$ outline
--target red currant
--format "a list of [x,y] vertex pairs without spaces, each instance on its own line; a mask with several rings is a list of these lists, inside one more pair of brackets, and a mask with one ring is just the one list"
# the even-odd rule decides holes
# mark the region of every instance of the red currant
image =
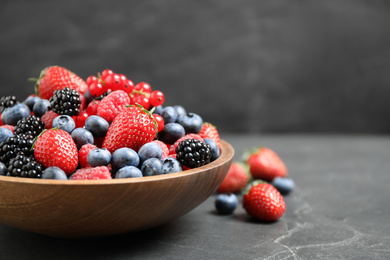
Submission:
[[75,119],[76,128],[84,127],[85,126],[85,122],[88,117],[89,116],[87,112],[81,112]]
[[108,75],[105,80],[105,87],[108,89],[113,90],[111,91],[122,89],[124,85],[124,82],[118,74],[113,73],[113,74]]
[[141,91],[146,93],[150,93],[152,92],[152,88],[151,87],[148,83],[144,82],[140,82],[135,85],[134,90]]
[[124,92],[131,94],[134,89],[134,84],[131,80],[127,79],[124,81],[124,85],[122,90],[126,91]]
[[131,97],[131,104],[133,105],[137,104],[141,105],[144,109],[148,110],[149,109],[151,105],[150,106],[149,98],[142,94],[133,94]]
[[97,108],[100,102],[100,100],[94,100],[90,102],[87,107],[86,111],[88,115],[96,115],[97,113]]
[[156,90],[151,93],[149,100],[151,105],[157,107],[155,106],[159,106],[163,104],[165,100],[165,98],[164,94],[160,91]]
[[100,83],[96,81],[97,82],[93,82],[89,87],[90,94],[94,97],[97,97],[105,93],[105,89],[103,85],[103,84]]
[[103,80],[104,82],[107,77],[109,75],[114,73],[113,71],[109,69],[106,69],[102,71],[101,78],[102,82]]
[[153,114],[153,116],[155,119],[157,123],[158,129],[157,131],[160,132],[164,127],[164,121],[163,117],[157,114]]
[[88,77],[86,81],[87,85],[90,86],[93,82],[97,82],[98,80],[99,79],[95,76],[92,75]]

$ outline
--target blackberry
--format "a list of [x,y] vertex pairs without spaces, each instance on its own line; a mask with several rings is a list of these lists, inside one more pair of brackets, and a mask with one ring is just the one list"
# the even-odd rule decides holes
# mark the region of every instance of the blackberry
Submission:
[[194,168],[210,163],[211,155],[211,149],[209,145],[203,142],[196,139],[187,139],[180,142],[176,149],[177,159],[181,164],[186,166],[190,168]]
[[79,92],[77,90],[71,89],[66,87],[66,88],[59,90],[54,91],[53,95],[50,99],[50,104],[53,111],[59,114],[64,115],[75,116],[79,115],[80,111],[81,104],[81,100]]
[[33,156],[28,156],[26,155],[22,152],[18,152],[16,156],[10,161],[7,172],[7,176],[19,177],[30,178],[41,178],[41,175],[43,170],[43,166],[39,163],[37,162]]
[[12,159],[19,153],[17,152],[22,152],[26,155],[29,156],[33,154],[32,145],[33,147],[34,140],[32,136],[30,135],[26,135],[22,134],[20,135],[16,135],[9,137],[4,141],[0,144],[0,161],[2,162],[8,167],[11,159]]
[[23,134],[30,135],[35,138],[37,136],[44,130],[45,126],[44,122],[40,120],[40,118],[33,115],[24,118],[18,121],[16,127],[15,125],[14,131],[15,135]]
[[11,107],[15,105],[20,102],[17,101],[15,96],[4,96],[0,98],[0,113],[4,113],[3,112],[6,108]]
[[112,92],[110,91],[108,91],[99,96],[94,99],[96,100],[100,100],[100,101],[109,94]]

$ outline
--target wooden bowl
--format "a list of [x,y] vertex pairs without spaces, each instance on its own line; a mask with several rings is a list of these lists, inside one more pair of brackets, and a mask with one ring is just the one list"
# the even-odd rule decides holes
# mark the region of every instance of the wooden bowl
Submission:
[[221,156],[213,162],[201,167],[177,173],[149,177],[107,180],[54,180],[34,179],[0,176],[0,221],[11,226],[24,230],[59,238],[84,238],[111,235],[146,229],[160,225],[186,214],[207,199],[218,187],[226,175],[234,155],[234,150],[230,144],[221,139]]

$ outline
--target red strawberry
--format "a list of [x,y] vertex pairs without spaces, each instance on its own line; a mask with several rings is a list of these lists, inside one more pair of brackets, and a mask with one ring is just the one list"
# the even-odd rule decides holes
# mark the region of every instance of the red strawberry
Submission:
[[243,197],[243,206],[247,213],[253,217],[263,221],[275,221],[279,219],[283,215],[285,211],[285,202],[282,196],[279,191],[270,184],[264,182],[258,183],[255,182],[249,190]]
[[220,141],[219,133],[214,125],[213,125],[209,123],[205,122],[202,128],[198,134],[203,138],[207,138],[212,140],[217,144],[219,148],[221,148]]
[[108,149],[112,153],[116,150],[122,147],[126,147],[131,148],[137,152],[141,146],[149,142],[153,141],[157,133],[157,126],[156,122],[150,112],[146,110],[140,106],[136,105],[132,105],[128,106],[117,115],[111,124],[109,128],[103,143],[102,147]]
[[254,153],[252,153],[246,161],[249,167],[249,171],[254,179],[260,179],[266,181],[272,181],[276,177],[286,177],[288,173],[287,168],[284,163],[281,159],[276,152],[268,148],[262,147]]
[[218,193],[238,193],[244,188],[245,188],[248,182],[250,176],[247,172],[247,170],[243,164],[237,162],[233,162],[230,167],[228,172],[225,178],[217,190]]
[[77,147],[75,143],[70,134],[63,130],[59,129],[49,129],[43,131],[38,137],[34,145],[34,155],[37,161],[45,167],[56,166],[60,168],[68,175],[69,175],[75,171],[78,165],[78,152]]
[[52,128],[52,124],[54,120],[57,116],[60,116],[60,114],[58,114],[52,110],[48,110],[41,118],[41,121],[43,121],[45,125],[45,129],[49,129]]
[[80,149],[78,153],[80,165],[81,168],[92,167],[88,164],[87,160],[87,156],[90,151],[95,148],[97,148],[97,146],[92,144],[84,144]]
[[72,175],[71,179],[74,180],[97,180],[108,179],[112,179],[109,169],[107,166],[100,166],[98,167],[92,167],[79,169]]
[[108,122],[112,122],[117,115],[127,106],[130,105],[130,99],[129,94],[122,90],[117,90],[112,92],[101,100],[102,101],[98,104],[97,111],[97,115],[103,118]]
[[68,87],[76,90],[82,94],[88,89],[88,86],[84,80],[77,75],[70,71],[65,68],[58,66],[51,66],[41,71],[39,79],[31,79],[36,81],[36,93],[40,98],[49,100],[52,96],[55,90],[64,89],[62,88]]

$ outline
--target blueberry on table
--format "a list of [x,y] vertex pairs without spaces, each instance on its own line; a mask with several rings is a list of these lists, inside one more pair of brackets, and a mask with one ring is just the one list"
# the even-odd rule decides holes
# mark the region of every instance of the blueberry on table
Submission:
[[11,125],[15,126],[19,120],[30,115],[30,110],[27,105],[26,106],[24,103],[20,103],[5,109],[1,115],[1,120],[4,125]]
[[219,194],[216,199],[215,202],[215,206],[218,213],[223,215],[232,214],[237,207],[238,203],[238,200],[236,195],[232,193],[228,193],[230,194]]
[[36,102],[33,107],[33,111],[35,116],[40,117],[42,117],[46,112],[50,110],[51,107],[50,102],[49,100],[45,99],[41,99],[37,101]]
[[33,106],[34,106],[36,102],[40,100],[40,97],[36,96],[29,96],[22,102],[27,105],[32,112],[33,110]]
[[4,127],[0,127],[0,143],[4,141],[9,137],[13,136],[14,134],[11,130]]
[[171,106],[167,106],[166,108],[165,106],[161,112],[161,116],[163,117],[164,121],[166,124],[170,123],[174,123],[177,119],[178,118],[178,114],[175,108]]
[[220,157],[220,151],[218,146],[216,142],[208,138],[204,138],[204,142],[210,146],[211,150],[211,160],[209,161],[213,161]]
[[199,133],[203,126],[203,120],[198,114],[192,113],[187,113],[187,114],[178,118],[177,123],[181,124],[184,128],[187,134],[188,133],[195,133],[195,134]]
[[150,142],[145,144],[139,149],[138,154],[141,161],[141,163],[145,161],[150,158],[154,158],[161,159],[162,157],[162,149],[157,143],[153,142]]
[[180,172],[183,170],[182,167],[182,166],[179,161],[178,162],[175,158],[169,157],[167,157],[162,160],[163,166],[163,174],[167,174],[171,173]]
[[295,186],[294,181],[290,178],[275,177],[271,182],[271,186],[272,184],[282,195],[286,195],[292,191],[293,190]]
[[159,140],[167,144],[174,144],[176,140],[177,140],[185,135],[185,130],[183,126],[177,123],[168,123],[166,124],[165,124],[163,129],[159,134]]

